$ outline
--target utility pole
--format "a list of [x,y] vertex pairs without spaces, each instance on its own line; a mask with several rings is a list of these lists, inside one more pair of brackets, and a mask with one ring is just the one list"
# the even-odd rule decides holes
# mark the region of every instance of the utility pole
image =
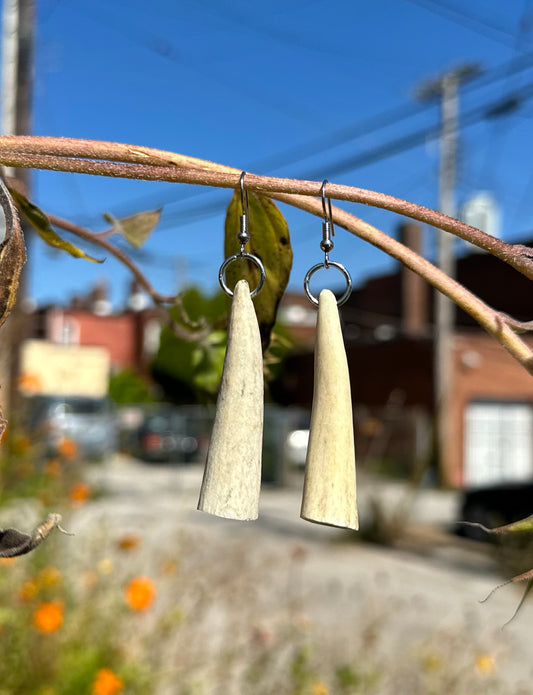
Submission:
[[[481,68],[474,64],[464,64],[446,72],[438,78],[425,82],[417,89],[417,97],[424,101],[440,99],[441,105],[441,123],[438,204],[441,212],[452,217],[456,216],[455,189],[459,104],[459,88],[461,84],[479,75]],[[453,435],[451,416],[451,409],[453,389],[453,335],[455,319],[455,304],[440,292],[436,292],[435,303],[434,338],[434,371],[436,427],[437,447],[441,479],[449,481],[449,472],[453,464],[448,453]],[[454,250],[454,236],[437,228],[437,266],[450,277],[454,278],[456,274],[456,264]]]
[[[31,133],[34,56],[34,41],[35,7],[34,0],[3,0],[2,11],[2,58],[1,81],[2,86],[1,117],[2,135],[21,135]],[[0,403],[5,413],[9,411],[15,391],[15,379],[18,362],[18,350],[22,333],[22,319],[20,306],[18,302],[0,333],[1,346],[0,353]],[[30,173],[28,169],[5,169],[5,175],[15,176],[28,194],[30,185]],[[19,298],[24,293],[24,280],[22,274],[19,292]]]

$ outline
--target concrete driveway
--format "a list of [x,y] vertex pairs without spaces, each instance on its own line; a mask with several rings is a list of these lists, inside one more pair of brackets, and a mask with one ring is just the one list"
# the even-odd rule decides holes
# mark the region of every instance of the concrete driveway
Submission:
[[[227,561],[238,550],[238,560],[227,576],[241,577],[243,562],[267,568],[254,578],[254,591],[260,597],[259,624],[269,627],[293,599],[309,627],[315,651],[346,661],[361,655],[381,673],[380,684],[359,692],[408,695],[448,692],[454,695],[488,693],[516,695],[530,693],[533,674],[533,650],[530,637],[532,606],[528,603],[513,623],[501,630],[518,605],[523,587],[504,587],[485,603],[479,603],[503,579],[484,545],[451,537],[444,530],[456,519],[457,497],[454,493],[422,490],[409,504],[413,525],[394,549],[357,542],[353,533],[312,524],[299,519],[301,489],[297,486],[283,489],[263,489],[258,522],[236,522],[217,518],[195,511],[203,469],[197,466],[152,466],[119,456],[108,465],[90,468],[90,480],[106,494],[78,510],[69,522],[75,532],[82,537],[100,524],[112,535],[132,531],[160,545],[170,545],[177,532],[186,534],[208,565]],[[360,484],[358,492],[363,520],[369,495],[382,494],[387,508],[393,508],[406,492],[399,484]],[[437,679],[440,687],[429,688],[430,678]]]

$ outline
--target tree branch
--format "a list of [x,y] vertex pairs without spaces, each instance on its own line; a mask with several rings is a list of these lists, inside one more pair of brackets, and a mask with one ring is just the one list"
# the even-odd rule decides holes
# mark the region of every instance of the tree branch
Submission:
[[[139,268],[126,253],[99,235],[95,235],[88,230],[80,226],[56,216],[48,214],[47,216],[51,224],[91,243],[101,247],[126,266],[153,301],[163,311],[167,323],[176,336],[190,342],[196,342],[205,338],[209,333],[209,328],[204,322],[198,323],[191,322],[182,304],[180,295],[165,295],[158,293]],[[183,321],[194,330],[188,330],[173,320],[168,310],[168,304],[175,306],[179,309]]]
[[[10,166],[38,168],[106,176],[187,183],[228,188],[238,188],[241,170],[173,153],[130,145],[83,140],[21,136],[0,136],[0,163]],[[334,223],[381,249],[423,277],[472,316],[514,356],[529,372],[533,374],[533,352],[514,332],[512,326],[523,330],[527,324],[518,327],[517,323],[493,309],[430,263],[397,241],[353,215],[336,207],[332,210]],[[533,280],[532,250],[520,245],[513,246],[436,211],[390,196],[372,191],[328,183],[327,194],[329,198],[366,204],[395,212],[443,229],[488,251]],[[320,197],[322,183],[247,174],[245,184],[248,191],[267,194],[276,199],[319,216],[323,215]]]
[[[29,167],[98,175],[184,183],[231,188],[238,188],[241,170],[236,168],[167,151],[127,144],[78,139],[29,136],[1,136],[0,141],[0,163],[9,166]],[[434,210],[382,193],[354,187],[328,183],[327,194],[330,198],[363,204],[388,210],[437,227],[488,251],[533,280],[533,263],[531,259],[531,250],[521,245],[510,245],[460,221]],[[259,176],[248,173],[246,177],[246,190],[267,194],[284,193],[320,197],[322,182]]]

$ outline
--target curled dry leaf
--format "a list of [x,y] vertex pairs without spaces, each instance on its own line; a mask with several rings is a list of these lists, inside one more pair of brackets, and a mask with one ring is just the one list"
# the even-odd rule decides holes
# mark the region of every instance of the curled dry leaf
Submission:
[[62,516],[56,513],[52,513],[47,516],[45,521],[35,528],[31,535],[22,532],[12,528],[0,530],[0,558],[14,557],[25,554],[31,551],[43,542],[52,530],[57,527],[64,533],[68,533],[59,526]]
[[161,216],[161,209],[141,212],[125,218],[118,219],[108,212],[103,214],[104,219],[112,225],[112,232],[120,234],[125,239],[133,246],[138,249],[146,242],[158,224]]
[[0,202],[4,214],[5,228],[4,238],[0,240],[0,326],[3,324],[13,307],[16,299],[20,276],[26,257],[24,240],[17,212],[12,198],[5,184],[0,179]]
[[73,244],[61,238],[53,228],[46,214],[30,201],[20,192],[11,187],[9,190],[18,208],[43,240],[49,245],[67,252],[74,257],[83,259],[98,263],[104,262],[87,254]]
[[[17,294],[21,272],[26,259],[25,245],[22,231],[14,203],[4,182],[0,180],[0,202],[3,212],[5,226],[4,235],[0,242],[0,326],[4,323],[14,306]],[[7,424],[0,411],[0,441]]]

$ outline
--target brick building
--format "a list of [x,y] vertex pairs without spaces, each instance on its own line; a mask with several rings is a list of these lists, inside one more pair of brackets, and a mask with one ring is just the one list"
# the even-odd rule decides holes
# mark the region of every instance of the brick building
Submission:
[[104,347],[108,350],[113,371],[133,368],[148,375],[151,362],[158,348],[161,324],[157,310],[153,308],[134,282],[132,285],[125,309],[117,313],[112,312],[110,303],[107,298],[107,289],[105,284],[101,283],[92,290],[87,297],[75,298],[67,308],[45,307],[37,311],[34,318],[32,337],[47,340],[54,343]]
[[[415,461],[427,458],[432,446],[434,407],[433,289],[414,273],[402,267],[395,272],[371,279],[355,290],[341,310],[352,388],[358,464],[379,459],[397,461],[408,470]],[[438,465],[441,482],[456,487],[487,484],[504,480],[533,479],[533,379],[511,356],[468,315],[457,309],[453,345],[452,397],[450,407],[452,435],[440,452]],[[34,335],[56,342],[106,346],[114,369],[134,367],[146,374],[158,346],[160,325],[156,310],[149,307],[134,284],[125,311],[112,313],[103,287],[95,288],[89,297],[73,303],[68,309],[48,308],[37,313]],[[494,308],[523,320],[532,319],[531,281],[488,253],[472,252],[457,260],[457,280]],[[299,347],[286,363],[282,377],[271,387],[272,396],[280,403],[311,408],[313,384],[313,354],[316,312],[304,295],[287,293],[281,302],[279,316],[298,341]],[[420,251],[420,227],[411,223],[402,226],[403,242]],[[533,337],[524,339],[533,345]]]
[[[407,468],[430,451],[435,408],[434,395],[433,289],[411,271],[403,268],[393,273],[371,279],[355,291],[341,310],[353,396],[358,461],[389,458],[404,461]],[[438,462],[441,482],[455,487],[483,485],[504,480],[533,479],[533,378],[489,335],[468,315],[457,309],[452,351],[453,367],[450,412],[452,435],[442,446]],[[492,255],[475,251],[457,259],[457,280],[494,308],[523,320],[533,319],[532,282]],[[284,374],[274,393],[282,402],[311,407],[313,356],[310,350],[302,349],[288,360]],[[420,243],[420,229],[410,222],[402,227],[403,241],[416,250]],[[524,337],[533,346],[533,338]]]

